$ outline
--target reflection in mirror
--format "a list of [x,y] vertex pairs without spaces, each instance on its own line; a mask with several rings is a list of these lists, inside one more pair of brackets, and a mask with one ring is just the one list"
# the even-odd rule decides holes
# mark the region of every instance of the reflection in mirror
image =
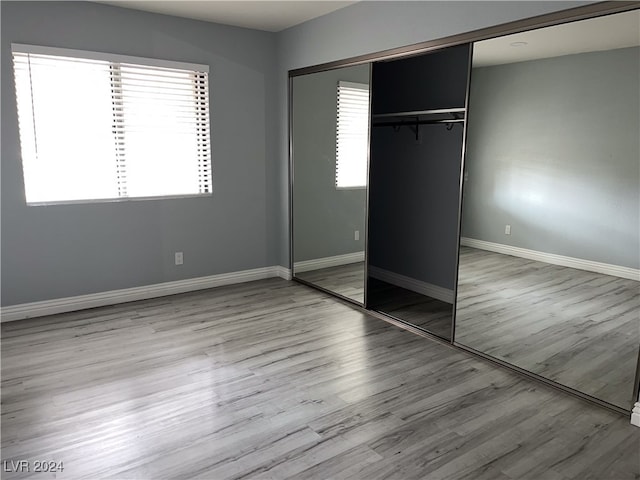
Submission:
[[292,83],[293,199],[293,246],[294,276],[360,303],[364,303],[365,277],[364,271],[366,212],[369,105],[369,64],[294,77]]
[[614,405],[630,409],[640,339],[640,243],[639,60],[639,13],[634,11],[478,42],[474,47],[463,192],[462,227],[457,296],[456,342]]

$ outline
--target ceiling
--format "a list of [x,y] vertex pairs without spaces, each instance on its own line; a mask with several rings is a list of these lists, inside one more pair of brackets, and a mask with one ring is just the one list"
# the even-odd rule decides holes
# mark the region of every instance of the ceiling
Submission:
[[474,43],[473,67],[477,67],[510,63],[595,51],[609,50],[640,45],[640,10],[590,19],[496,38]]
[[[474,43],[473,67],[503,64],[594,51],[607,50],[640,45],[640,9],[629,12],[590,19],[496,38]],[[237,0],[233,1],[191,0],[112,0],[96,2],[145,11],[273,32],[277,32],[358,2],[353,1],[313,0]]]
[[142,0],[126,1],[113,0],[96,2],[144,11],[164,14],[224,24],[273,32],[277,32],[355,3],[355,1],[322,1],[304,0],[274,1],[268,0],[202,1],[164,1]]

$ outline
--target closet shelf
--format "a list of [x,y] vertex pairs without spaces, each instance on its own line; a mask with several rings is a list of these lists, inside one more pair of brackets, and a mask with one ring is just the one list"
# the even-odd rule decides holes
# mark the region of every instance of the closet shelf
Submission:
[[407,126],[413,130],[418,140],[419,136],[419,129],[420,125],[440,124],[445,124],[450,131],[456,123],[464,124],[466,110],[463,108],[452,108],[448,109],[440,109],[416,111],[380,114],[372,115],[372,127],[384,127],[391,126],[397,131],[400,127]]
[[381,118],[404,117],[424,117],[445,115],[462,114],[464,115],[466,108],[446,108],[444,109],[434,109],[428,110],[410,111],[390,113],[378,114],[374,114],[373,117],[375,119]]

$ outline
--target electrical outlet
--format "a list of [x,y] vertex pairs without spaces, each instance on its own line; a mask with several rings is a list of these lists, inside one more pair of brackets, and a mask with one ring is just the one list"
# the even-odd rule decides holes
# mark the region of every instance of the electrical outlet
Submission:
[[354,235],[354,240],[357,241],[359,240],[360,236],[360,235],[358,230],[355,230]]
[[175,265],[183,265],[183,252],[175,252]]
[[505,235],[511,235],[511,225],[507,224],[506,226],[505,224]]

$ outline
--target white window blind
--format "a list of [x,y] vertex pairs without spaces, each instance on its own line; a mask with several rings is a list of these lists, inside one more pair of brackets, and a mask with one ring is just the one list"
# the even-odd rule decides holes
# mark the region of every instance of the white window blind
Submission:
[[149,59],[13,44],[13,54],[26,199],[29,204],[150,197],[210,194],[212,183],[209,120],[208,67]]
[[366,186],[367,180],[367,171],[369,107],[369,86],[364,84],[339,81],[337,92],[337,130],[336,153],[336,188],[361,188]]

